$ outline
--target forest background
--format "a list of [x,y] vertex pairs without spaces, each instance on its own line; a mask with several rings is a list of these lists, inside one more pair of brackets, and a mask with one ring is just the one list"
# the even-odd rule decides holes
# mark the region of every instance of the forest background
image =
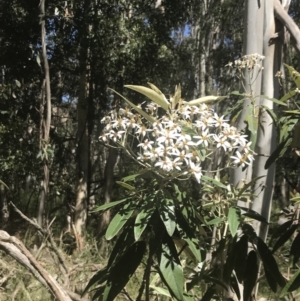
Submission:
[[[160,1],[124,0],[115,1],[95,0],[51,1],[2,0],[0,4],[0,63],[1,73],[0,96],[0,201],[1,217],[0,300],[47,300],[53,300],[51,294],[59,300],[90,300],[95,292],[81,296],[92,275],[99,271],[93,284],[100,284],[95,296],[107,301],[116,298],[131,300],[165,298],[205,300],[233,298],[250,300],[258,275],[248,277],[250,261],[258,265],[258,257],[264,266],[260,280],[263,284],[254,293],[275,300],[291,297],[299,281],[297,263],[299,258],[298,211],[297,203],[300,179],[298,154],[299,112],[299,51],[300,1],[238,1],[228,0]],[[108,114],[125,106],[127,102],[114,91],[126,96],[134,105],[143,104],[147,98],[124,85],[148,86],[150,81],[169,99],[178,97],[186,101],[200,98],[199,104],[208,99],[213,110],[244,133],[252,144],[251,150],[255,156],[254,166],[228,171],[224,154],[221,150],[202,162],[204,180],[197,185],[194,178],[187,179],[171,197],[189,198],[195,217],[184,216],[194,234],[181,233],[179,214],[164,221],[167,235],[180,237],[177,247],[162,237],[156,238],[168,249],[153,252],[150,238],[142,236],[143,228],[134,242],[122,245],[128,254],[120,254],[108,261],[116,238],[126,234],[131,222],[122,222],[122,216],[128,217],[127,211],[110,205],[114,201],[132,197],[132,190],[157,189],[158,177],[140,174],[140,168],[123,149],[109,147],[99,138],[105,126],[101,121]],[[130,252],[141,252],[140,260],[128,277],[129,282],[119,284],[113,294],[106,289],[115,279],[102,277],[106,264],[112,276],[115,264],[122,263]],[[167,268],[161,266],[164,251],[170,254],[171,262],[182,272],[170,272],[185,278],[167,280]],[[255,53],[265,56],[261,67],[246,65],[241,69],[238,60]],[[241,258],[236,255],[249,244],[255,251],[243,251]],[[152,231],[150,216],[141,221]],[[277,260],[268,264],[265,254]],[[169,183],[161,190],[165,198]],[[150,272],[150,266],[158,273],[156,278]],[[174,202],[174,209],[186,208]],[[241,272],[237,266],[239,260],[243,263]],[[139,174],[138,178],[125,178],[133,174]],[[178,229],[170,233],[169,225]],[[121,209],[121,222],[116,220]],[[132,149],[138,153],[137,142]],[[190,251],[183,255],[186,245]],[[8,254],[19,261],[19,266]],[[138,217],[140,208],[134,208]]]

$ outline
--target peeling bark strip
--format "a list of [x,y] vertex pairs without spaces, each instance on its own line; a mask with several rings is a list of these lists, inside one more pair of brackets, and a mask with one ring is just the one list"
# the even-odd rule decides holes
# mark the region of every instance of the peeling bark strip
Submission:
[[16,237],[10,236],[7,232],[0,230],[0,249],[4,250],[8,254],[29,270],[41,283],[49,289],[54,297],[59,301],[70,301],[72,300],[67,293],[46,270],[43,269],[43,268],[33,256],[21,242]]
[[294,45],[297,51],[300,53],[300,30],[296,23],[293,20],[284,9],[284,8],[279,1],[280,0],[274,0],[274,12],[276,16],[282,23],[287,29],[295,40],[295,45]]

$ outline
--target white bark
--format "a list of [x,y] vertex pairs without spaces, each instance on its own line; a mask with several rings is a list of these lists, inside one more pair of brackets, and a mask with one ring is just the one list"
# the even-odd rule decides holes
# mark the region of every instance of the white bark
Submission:
[[274,8],[275,14],[276,16],[287,29],[295,40],[295,45],[294,45],[297,51],[300,53],[300,30],[296,23],[294,22],[292,18],[288,15],[286,7],[283,7],[279,1],[280,0],[274,0]]
[[[259,213],[267,219],[268,221],[270,217],[271,205],[273,193],[273,184],[275,176],[275,163],[267,170],[264,167],[268,158],[274,150],[276,146],[276,134],[274,125],[272,119],[266,111],[262,107],[259,119],[258,136],[255,150],[258,155],[256,157],[254,162],[253,177],[266,176],[254,184],[254,193],[256,196],[252,205],[252,209]],[[262,94],[272,98],[274,97],[275,73],[274,74],[275,51],[275,44],[270,43],[270,41],[275,32],[275,24],[273,4],[273,0],[265,0],[265,8],[264,23],[264,55],[265,55],[263,76],[262,81]],[[254,221],[253,226],[257,233],[262,239],[266,239],[267,229],[267,225],[256,221]],[[273,111],[274,103],[266,98],[260,98],[260,105],[267,107]]]
[[[247,0],[246,2],[244,24],[245,31],[244,32],[244,45],[243,54],[247,55],[256,53],[261,54],[263,53],[263,29],[264,7],[264,1],[260,1]],[[234,170],[231,175],[231,181],[234,186],[243,186],[243,184],[250,181],[252,172],[250,165],[244,172],[241,167]],[[258,67],[254,70],[254,74],[253,78],[256,78],[256,81],[251,85],[248,74],[245,74],[245,86],[247,94],[252,94],[254,97],[261,94],[261,72],[257,75],[258,71]],[[250,97],[244,101],[244,105],[241,113],[238,120],[237,124],[237,128],[241,130],[245,128],[245,118],[248,112],[249,106],[251,102]]]

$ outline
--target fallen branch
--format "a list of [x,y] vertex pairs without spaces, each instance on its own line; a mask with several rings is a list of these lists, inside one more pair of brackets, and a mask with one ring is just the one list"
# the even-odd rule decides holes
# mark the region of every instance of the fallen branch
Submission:
[[14,202],[10,202],[10,204],[19,215],[30,224],[34,227],[41,233],[46,237],[50,244],[53,250],[57,256],[60,262],[66,273],[68,273],[69,272],[62,255],[55,242],[51,234],[48,230],[43,229],[39,224],[34,221],[30,219],[19,210],[13,203]]
[[41,283],[49,289],[55,298],[60,301],[72,301],[72,300],[67,293],[56,281],[38,262],[22,243],[15,236],[10,236],[7,232],[0,230],[0,249],[4,250],[8,254],[29,270]]

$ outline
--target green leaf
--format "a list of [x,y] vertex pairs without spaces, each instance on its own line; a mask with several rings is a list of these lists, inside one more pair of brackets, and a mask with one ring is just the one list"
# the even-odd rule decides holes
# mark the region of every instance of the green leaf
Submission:
[[177,300],[181,301],[184,299],[183,295],[184,279],[183,270],[178,257],[176,249],[171,238],[165,235],[165,240],[162,245],[162,248],[160,256],[159,268],[165,282],[169,289],[171,293]]
[[294,266],[296,264],[300,257],[300,232],[299,232],[293,242],[290,249],[290,264],[291,262]]
[[164,224],[166,228],[167,232],[170,236],[172,236],[176,228],[175,205],[174,207],[174,205],[173,200],[169,199],[165,199],[160,205],[158,209],[159,211],[160,217]]
[[281,101],[274,98],[271,98],[265,95],[260,95],[260,97],[264,98],[271,101],[275,103],[283,106],[287,106],[287,104]]
[[273,110],[265,106],[262,106],[266,111],[272,119],[275,125],[277,125],[278,121],[278,119],[276,115]]
[[[123,87],[130,89],[131,89],[144,95],[148,98],[150,99],[166,111],[168,111],[169,107],[169,104],[165,97],[162,93],[158,93],[156,89],[156,91],[152,89],[143,86],[131,85],[126,85]],[[157,89],[154,85],[151,86],[155,87]]]
[[274,232],[271,237],[269,244],[270,245],[272,244],[273,240],[278,238],[286,231],[287,231],[288,227],[289,229],[293,222],[294,221],[290,220],[286,222],[279,226]]
[[190,256],[190,258],[197,262],[201,262],[201,255],[199,247],[196,241],[198,240],[194,239],[184,238],[184,239],[188,245],[188,249],[190,250],[194,257],[194,258]]
[[241,93],[238,91],[233,91],[229,94],[235,95],[242,96],[246,97],[247,95],[245,93]]
[[299,115],[300,113],[300,111],[298,110],[287,110],[283,111],[284,113],[293,114]]
[[169,292],[169,291],[163,288],[151,285],[150,284],[150,288],[151,288],[156,291],[159,295],[163,295],[168,297],[170,298],[172,297]]
[[120,96],[122,98],[135,110],[140,114],[148,121],[152,123],[156,122],[155,121],[155,119],[149,115],[140,108],[138,107],[128,100],[123,96],[114,90],[113,89],[109,89],[111,90],[116,94]]
[[228,213],[227,220],[228,218],[229,229],[231,233],[232,237],[234,237],[236,235],[239,224],[240,216],[240,210],[234,207],[230,207]]
[[279,270],[278,266],[272,254],[272,253],[264,242],[261,238],[257,237],[257,248],[260,255],[260,257],[263,263],[264,269],[269,271],[270,273],[276,281],[281,287],[285,286],[285,280],[281,274]]
[[291,237],[298,227],[298,225],[296,224],[294,225],[292,225],[288,230],[284,232],[276,242],[273,248],[272,253],[275,253],[281,246],[285,244],[285,242],[289,240],[290,236]]
[[204,103],[209,103],[215,101],[219,101],[223,100],[227,98],[227,96],[204,96],[206,97],[197,98],[199,99],[192,100],[188,102],[184,102],[183,105],[190,105],[188,106],[196,105]]
[[290,91],[286,94],[280,99],[281,102],[285,102],[286,101],[292,97],[297,93],[295,92],[297,91],[293,90],[291,91]]
[[208,301],[212,300],[212,299],[216,292],[216,288],[215,290],[214,286],[213,286],[209,288],[205,293],[201,300],[202,301]]
[[268,224],[268,223],[265,217],[264,217],[255,211],[249,208],[244,207],[240,206],[236,206],[239,208],[247,212],[241,214],[243,215],[259,221],[264,223]]
[[243,235],[240,239],[241,240],[237,241],[233,249],[233,251],[235,255],[234,269],[236,273],[237,278],[240,283],[242,283],[244,279],[247,262],[248,246],[248,237],[247,235]]
[[131,185],[124,182],[118,181],[116,181],[117,184],[123,187],[128,190],[132,190],[130,191],[136,190],[134,189],[136,188]]
[[146,241],[138,241],[133,244],[127,251],[119,260],[109,271],[107,278],[107,283],[104,290],[101,301],[113,301],[115,298],[121,291],[127,283],[140,264],[146,250]]
[[223,277],[224,281],[228,283],[230,278],[231,278],[233,269],[234,269],[235,263],[236,252],[237,234],[235,237],[231,238],[231,239],[228,245],[226,262],[224,266],[223,273]]
[[215,218],[205,223],[208,225],[216,225],[225,221],[227,219],[224,217],[219,217]]
[[278,145],[276,149],[275,149],[271,155],[267,160],[265,164],[265,169],[267,169],[276,161],[280,158],[280,154],[282,153],[283,149],[285,149],[287,148],[286,145],[288,141],[291,142],[289,138],[286,139]]
[[[251,180],[250,182],[243,186],[243,188],[239,190],[238,195],[237,193],[238,198],[241,197],[244,192],[260,179],[266,176],[260,176],[258,177],[257,177]],[[241,208],[240,206],[239,208]],[[246,209],[248,209],[247,207]],[[244,208],[243,210],[245,210]]]
[[230,280],[230,285],[233,290],[236,294],[237,295],[237,299],[240,300],[241,296],[238,281],[237,283],[237,279],[234,274],[232,274]]
[[212,178],[206,176],[202,176],[201,179],[202,180],[206,182],[209,182],[214,185],[221,188],[228,190],[227,186],[226,186],[222,183],[219,181]]
[[[150,219],[155,209],[156,208],[152,205],[154,204],[150,204],[151,207],[145,208],[140,211],[136,218],[134,228],[134,232],[135,240],[137,241],[140,237],[147,226]],[[147,201],[146,199],[145,201]]]
[[253,104],[251,103],[248,108],[247,114],[245,120],[248,126],[248,130],[251,132],[250,141],[252,142],[251,147],[253,150],[256,144],[257,137],[258,123],[258,118],[255,113]]
[[123,203],[129,199],[133,197],[132,196],[130,197],[124,198],[124,199],[108,203],[95,208],[92,212],[96,212],[103,211],[110,208],[122,203]]
[[116,242],[111,252],[108,260],[107,267],[109,269],[117,263],[118,261],[125,253],[131,246],[135,241],[134,236],[134,219],[130,220],[128,224],[126,224],[122,232],[118,237]]
[[265,271],[265,276],[270,287],[273,292],[276,293],[277,291],[277,282],[275,278],[273,276],[267,268]]
[[150,170],[146,169],[144,169],[135,174],[127,176],[123,178],[122,179],[123,182],[128,182],[132,181],[136,179],[136,177],[138,177],[145,173],[146,173]]
[[114,236],[116,236],[126,223],[131,216],[134,211],[133,209],[129,209],[127,206],[126,208],[122,208],[114,217],[111,221],[107,229],[105,236],[107,240],[111,240]]
[[281,298],[289,292],[291,292],[295,290],[300,287],[300,270],[298,270],[293,276],[286,284],[283,289],[280,295],[280,299]]
[[103,283],[107,278],[107,269],[105,266],[105,268],[99,271],[94,275],[92,277],[89,281],[86,287],[81,295],[82,298],[92,286],[96,284],[98,285]]
[[247,258],[247,262],[245,270],[243,297],[243,301],[249,301],[252,294],[253,289],[256,283],[258,275],[258,268],[257,257],[256,253],[253,249],[252,251],[250,251]]

